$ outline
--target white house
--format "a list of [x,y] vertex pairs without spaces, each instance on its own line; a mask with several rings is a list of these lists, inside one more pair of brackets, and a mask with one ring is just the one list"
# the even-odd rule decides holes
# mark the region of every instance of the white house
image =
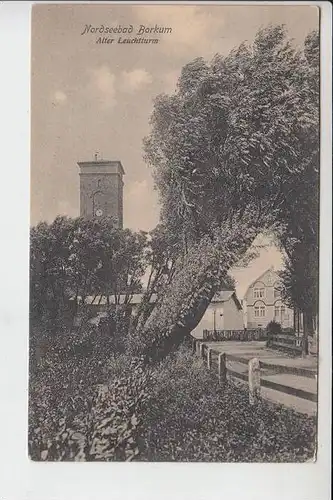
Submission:
[[280,284],[280,278],[272,267],[266,271],[250,284],[244,296],[243,304],[246,311],[246,326],[248,329],[255,328],[265,328],[270,321],[274,320],[281,324],[282,328],[293,328],[294,324],[294,311],[287,306],[283,301],[281,297]]
[[243,312],[242,307],[236,295],[235,291],[230,291],[222,290],[215,295],[204,314],[201,320],[195,329],[190,333],[197,338],[202,338],[203,334],[203,330],[242,330],[244,326]]

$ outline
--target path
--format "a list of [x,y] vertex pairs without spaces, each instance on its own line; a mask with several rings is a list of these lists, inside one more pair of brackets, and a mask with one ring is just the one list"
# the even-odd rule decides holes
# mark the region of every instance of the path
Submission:
[[[292,358],[281,352],[266,347],[266,343],[257,341],[249,342],[225,341],[223,342],[203,342],[209,347],[216,351],[239,357],[243,359],[245,363],[252,358],[257,357],[262,363],[261,378],[267,381],[284,386],[288,388],[300,390],[315,397],[317,394],[317,358],[313,356]],[[261,387],[261,393],[264,398],[276,403],[279,403],[292,408],[299,412],[305,413],[311,415],[315,415],[317,410],[317,403],[294,395],[272,389],[265,387]],[[241,375],[246,379],[248,371],[247,364],[228,360],[227,367]],[[293,373],[294,368],[298,373]],[[280,373],[284,371],[288,371],[288,373]]]

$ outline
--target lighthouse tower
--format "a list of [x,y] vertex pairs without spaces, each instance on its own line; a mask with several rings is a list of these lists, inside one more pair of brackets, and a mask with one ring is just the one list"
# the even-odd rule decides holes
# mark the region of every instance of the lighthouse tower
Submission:
[[80,216],[88,218],[113,217],[118,228],[123,228],[123,176],[125,173],[121,162],[117,160],[99,160],[97,153],[93,161],[78,162],[80,181]]

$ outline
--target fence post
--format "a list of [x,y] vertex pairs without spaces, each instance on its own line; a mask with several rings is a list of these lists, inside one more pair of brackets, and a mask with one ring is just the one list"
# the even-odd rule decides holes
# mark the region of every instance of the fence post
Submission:
[[201,358],[205,357],[203,355],[204,345],[205,344],[201,343],[199,345],[199,353]]
[[226,354],[224,353],[220,353],[218,356],[218,376],[220,384],[224,384],[226,381]]
[[314,355],[318,355],[318,333],[314,333],[312,340],[311,344],[310,342],[309,350],[310,354]]
[[211,361],[212,355],[211,348],[207,348],[207,367],[209,371],[211,368]]
[[253,358],[249,360],[248,367],[248,373],[249,395],[249,401],[251,405],[256,404],[260,398],[261,394],[260,379],[260,363],[258,358]]

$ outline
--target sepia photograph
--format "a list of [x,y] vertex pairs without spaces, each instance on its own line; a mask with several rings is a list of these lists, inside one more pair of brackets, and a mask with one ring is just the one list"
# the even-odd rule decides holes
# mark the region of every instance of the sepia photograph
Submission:
[[46,3],[33,5],[31,13],[31,130],[29,272],[29,372],[27,449],[30,460],[40,462],[161,462],[294,463],[315,462],[317,456],[319,356],[321,329],[319,285],[320,171],[320,7],[313,5],[175,5]]

